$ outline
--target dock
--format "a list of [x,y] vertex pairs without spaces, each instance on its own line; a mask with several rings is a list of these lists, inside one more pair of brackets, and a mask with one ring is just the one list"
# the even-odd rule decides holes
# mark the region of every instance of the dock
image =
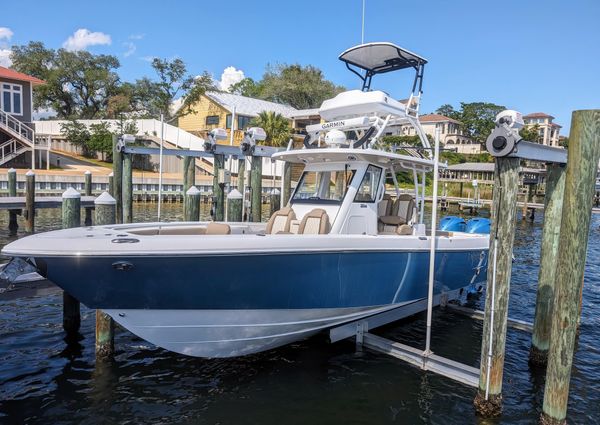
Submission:
[[[0,210],[7,210],[26,209],[26,198],[23,196],[10,196],[6,197],[0,197]],[[58,196],[51,196],[45,197],[35,197],[35,209],[52,208],[58,208],[62,206],[62,197]],[[86,208],[94,208],[94,204],[95,196],[81,196],[81,207]]]

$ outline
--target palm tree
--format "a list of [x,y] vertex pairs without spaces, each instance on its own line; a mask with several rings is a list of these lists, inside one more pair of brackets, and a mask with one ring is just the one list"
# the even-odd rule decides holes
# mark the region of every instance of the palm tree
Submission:
[[273,146],[285,146],[288,142],[291,132],[289,120],[282,115],[271,111],[262,111],[257,117],[253,119],[250,125],[263,128],[267,136],[265,142],[265,144]]

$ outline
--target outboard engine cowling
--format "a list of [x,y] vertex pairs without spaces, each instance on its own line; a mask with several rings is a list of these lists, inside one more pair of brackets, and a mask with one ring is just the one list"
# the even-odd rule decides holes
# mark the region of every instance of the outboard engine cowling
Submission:
[[491,220],[487,218],[472,218],[466,223],[466,227],[465,231],[468,233],[489,234],[490,230]]
[[439,229],[445,231],[460,232],[464,232],[467,224],[463,218],[455,216],[445,216],[440,221]]

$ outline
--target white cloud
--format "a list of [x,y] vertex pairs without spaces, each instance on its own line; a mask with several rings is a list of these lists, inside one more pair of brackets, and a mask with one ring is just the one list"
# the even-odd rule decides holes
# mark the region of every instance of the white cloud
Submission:
[[111,45],[111,36],[101,32],[92,32],[87,29],[79,29],[63,43],[63,47],[67,50],[71,51],[86,50],[89,46],[100,45]]
[[10,57],[11,50],[9,49],[0,49],[0,66],[6,67],[10,67],[12,64]]
[[135,53],[136,49],[137,49],[136,45],[132,42],[125,42],[124,41],[123,46],[126,47],[126,51],[123,54],[124,57],[128,57]]
[[222,91],[223,90],[228,91],[231,86],[241,81],[245,76],[243,70],[238,70],[232,66],[228,66],[222,73],[220,81],[218,81],[218,84]]
[[14,33],[13,32],[10,28],[4,27],[0,27],[0,40],[6,39],[4,40],[10,40],[12,37]]

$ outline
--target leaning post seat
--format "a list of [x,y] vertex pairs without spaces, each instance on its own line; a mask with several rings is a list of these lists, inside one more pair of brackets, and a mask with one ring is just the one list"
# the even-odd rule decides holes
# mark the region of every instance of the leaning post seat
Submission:
[[328,215],[324,209],[316,208],[307,213],[302,219],[299,226],[298,234],[327,234],[330,229],[330,224]]
[[292,221],[296,220],[296,216],[295,213],[291,207],[285,207],[273,213],[268,222],[266,227],[265,234],[289,233]]
[[415,208],[415,202],[411,194],[400,194],[393,204],[390,215],[379,217],[380,222],[383,224],[384,230],[388,230],[395,231],[396,228],[401,225],[410,223],[413,219]]

